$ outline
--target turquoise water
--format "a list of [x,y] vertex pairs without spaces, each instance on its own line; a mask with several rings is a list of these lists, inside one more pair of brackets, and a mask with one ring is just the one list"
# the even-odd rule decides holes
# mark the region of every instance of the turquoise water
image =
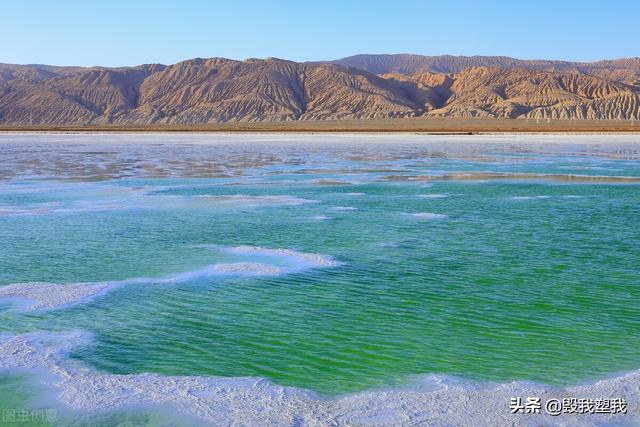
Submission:
[[[608,177],[640,177],[639,149],[632,138],[557,137],[553,144],[543,137],[483,137],[472,141],[442,137],[388,137],[114,136],[73,136],[3,136],[0,140],[0,286],[31,281],[64,284],[172,276],[218,263],[239,261],[227,249],[245,245],[325,255],[336,263],[269,275],[198,276],[171,285],[163,282],[123,286],[85,302],[53,310],[22,311],[5,301],[0,308],[0,334],[19,334],[34,331],[86,330],[94,333],[94,343],[74,349],[71,357],[102,372],[125,374],[152,372],[167,375],[254,376],[330,395],[403,384],[418,374],[437,373],[484,381],[528,380],[564,386],[640,368],[640,183],[611,181]],[[549,179],[539,176],[438,180],[437,175],[461,173],[543,174],[601,176],[596,181]],[[265,254],[258,262],[278,262]]]

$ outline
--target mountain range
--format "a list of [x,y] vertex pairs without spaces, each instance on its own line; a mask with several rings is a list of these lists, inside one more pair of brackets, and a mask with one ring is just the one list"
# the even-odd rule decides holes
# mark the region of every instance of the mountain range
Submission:
[[302,63],[272,58],[239,61],[221,58],[193,59],[170,65],[152,64],[119,68],[0,64],[0,124],[13,125],[161,124],[168,123],[190,124],[232,122],[397,118],[414,117],[578,119],[640,119],[640,57],[587,63],[543,60],[524,60],[494,56],[426,56],[401,54],[397,55],[358,55],[333,61]]

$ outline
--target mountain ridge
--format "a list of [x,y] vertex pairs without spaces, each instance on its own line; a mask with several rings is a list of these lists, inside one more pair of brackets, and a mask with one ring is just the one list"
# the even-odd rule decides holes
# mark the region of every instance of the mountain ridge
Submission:
[[450,117],[576,119],[640,119],[640,57],[585,63],[537,60],[532,61],[503,57],[430,57],[400,54],[396,55],[359,55],[334,61],[302,63],[275,58],[236,60],[224,58],[196,58],[169,65],[147,64],[131,67],[65,67],[36,64],[28,65],[0,64],[0,124],[18,125],[185,124],[240,122],[357,119],[386,119],[416,117]]
[[430,56],[411,54],[359,54],[327,62],[362,69],[377,74],[395,73],[410,75],[422,72],[447,73],[457,73],[473,67],[521,68],[536,71],[573,72],[583,74],[590,74],[609,78],[622,71],[629,73],[612,79],[623,81],[621,77],[629,79],[640,79],[640,57],[632,57],[585,62],[537,59],[525,60],[504,56],[462,56],[446,55]]

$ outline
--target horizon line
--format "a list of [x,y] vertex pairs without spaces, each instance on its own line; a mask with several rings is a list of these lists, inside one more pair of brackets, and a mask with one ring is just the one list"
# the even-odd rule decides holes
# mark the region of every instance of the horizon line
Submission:
[[463,58],[475,58],[479,57],[490,58],[505,58],[520,61],[541,61],[558,62],[574,64],[591,64],[610,61],[633,60],[640,60],[640,56],[628,56],[598,59],[590,61],[541,58],[526,58],[504,55],[458,55],[450,54],[428,55],[413,53],[358,53],[334,59],[326,59],[301,61],[271,56],[261,57],[249,57],[242,59],[231,58],[222,56],[196,56],[176,61],[171,63],[153,62],[142,62],[137,64],[121,65],[63,65],[48,63],[33,62],[29,63],[20,63],[0,62],[0,65],[29,66],[64,67],[73,68],[105,68],[109,69],[124,68],[129,68],[147,65],[159,65],[168,66],[198,59],[222,59],[231,61],[244,62],[252,60],[278,60],[299,63],[330,63],[350,58],[361,56],[414,56],[428,58],[446,57]]

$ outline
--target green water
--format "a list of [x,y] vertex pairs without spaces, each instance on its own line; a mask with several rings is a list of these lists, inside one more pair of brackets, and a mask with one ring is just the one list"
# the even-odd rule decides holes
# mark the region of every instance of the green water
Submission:
[[[121,374],[149,372],[171,375],[255,376],[331,395],[405,383],[417,374],[438,373],[485,381],[529,380],[558,385],[573,384],[640,368],[640,184],[562,183],[541,180],[459,181],[389,181],[385,176],[484,171],[640,176],[635,147],[601,151],[586,146],[520,150],[516,147],[474,146],[471,154],[460,148],[450,155],[445,144],[427,152],[419,144],[377,147],[374,153],[345,141],[343,146],[316,147],[307,159],[297,146],[276,146],[277,157],[268,159],[269,145],[261,145],[259,158],[227,147],[192,146],[187,154],[174,147],[177,166],[162,158],[128,169],[121,156],[143,150],[131,145],[110,146],[105,175],[95,171],[96,158],[81,156],[86,146],[71,146],[65,164],[77,166],[60,169],[59,147],[44,145],[38,153],[55,159],[28,172],[18,161],[10,169],[21,171],[2,186],[0,205],[13,212],[0,216],[0,284],[36,281],[66,283],[163,276],[197,269],[220,260],[208,245],[283,248],[332,256],[341,265],[267,277],[207,277],[173,285],[124,286],[87,303],[52,311],[18,312],[6,303],[0,313],[0,334],[79,329],[95,333],[94,344],[77,349],[72,356],[99,370]],[[287,196],[315,202],[275,205],[207,202],[206,195]],[[219,173],[218,154],[226,149],[225,166],[235,157],[245,162],[218,178],[206,168]],[[37,174],[47,172],[56,180],[44,180]],[[87,209],[103,204],[103,210]]]

